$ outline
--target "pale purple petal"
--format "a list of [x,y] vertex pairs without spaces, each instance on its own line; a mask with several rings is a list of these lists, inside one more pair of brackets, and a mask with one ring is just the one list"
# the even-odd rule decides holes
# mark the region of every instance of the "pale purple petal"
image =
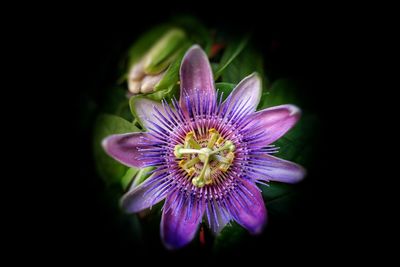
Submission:
[[164,204],[161,225],[161,237],[165,246],[169,249],[177,249],[182,247],[189,243],[194,237],[196,233],[204,212],[205,206],[203,201],[199,200],[194,196],[184,196],[180,193],[176,192],[167,197],[165,205]]
[[208,204],[206,207],[208,216],[208,217],[210,217],[205,219],[209,219],[208,224],[209,228],[213,231],[214,234],[219,234],[222,230],[229,222],[232,219],[230,214],[226,211],[226,209],[217,204],[215,205]]
[[281,105],[262,110],[251,115],[250,120],[254,121],[246,128],[251,130],[250,126],[257,131],[263,131],[263,135],[260,139],[258,146],[264,146],[269,145],[281,137],[296,124],[300,117],[301,113],[300,109],[293,105]]
[[265,164],[257,169],[258,173],[262,173],[266,176],[258,176],[259,180],[270,181],[274,181],[288,183],[296,183],[302,180],[306,174],[306,170],[301,166],[295,163],[282,159],[269,155],[263,155],[263,161],[265,158]]
[[229,104],[228,111],[236,105],[240,105],[242,101],[245,103],[244,108],[255,111],[259,103],[261,96],[262,92],[261,79],[257,73],[253,73],[242,80],[233,90],[230,97],[225,100],[224,104]]
[[125,212],[130,213],[134,213],[151,207],[159,202],[164,199],[169,192],[168,190],[165,190],[165,185],[160,182],[160,174],[154,173],[141,184],[135,187],[130,189],[121,199],[121,206]]
[[152,138],[149,134],[145,133],[129,133],[125,134],[117,134],[109,136],[102,141],[102,145],[107,154],[116,160],[120,162],[125,165],[132,167],[145,167],[148,161],[142,159],[142,153],[138,150],[146,148],[145,142],[146,143],[148,139]]
[[162,103],[158,102],[142,97],[136,97],[131,101],[133,101],[132,106],[134,112],[139,119],[142,126],[143,126],[147,129],[150,128],[154,128],[154,124],[152,123],[157,123],[159,126],[164,128],[165,126],[160,123],[158,123],[158,119],[156,117],[160,118],[160,113],[164,116],[166,116],[166,113]]
[[193,45],[186,53],[182,61],[180,72],[180,81],[181,85],[180,98],[180,105],[184,111],[188,111],[186,97],[189,97],[191,105],[197,106],[198,97],[199,98],[206,103],[213,103],[216,98],[216,94],[212,70],[207,56],[202,49],[197,45]]
[[255,185],[245,180],[242,180],[243,185],[239,188],[240,192],[237,198],[233,199],[235,208],[235,212],[232,214],[236,222],[248,230],[252,234],[257,234],[261,233],[266,223],[267,219],[267,213],[261,193]]

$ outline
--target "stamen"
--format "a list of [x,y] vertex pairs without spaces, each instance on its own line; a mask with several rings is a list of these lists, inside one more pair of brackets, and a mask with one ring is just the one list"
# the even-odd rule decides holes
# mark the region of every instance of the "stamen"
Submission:
[[212,151],[211,154],[211,155],[215,154],[224,150],[229,150],[231,152],[235,150],[235,146],[232,141],[228,140],[227,140],[224,145],[224,146],[221,147],[217,149]]
[[[193,131],[188,132],[185,137],[183,146],[182,144],[175,145],[174,154],[176,158],[181,159],[178,164],[178,166],[187,172],[189,176],[195,175],[197,173],[198,175],[192,179],[192,184],[200,188],[213,183],[212,175],[212,168],[223,172],[227,172],[231,165],[235,156],[233,152],[235,151],[235,144],[230,140],[225,140],[216,129],[212,128],[208,130],[209,135],[207,144],[201,143],[207,146],[202,148],[195,138],[195,135]],[[201,165],[201,170],[199,173],[198,169]],[[193,156],[189,156],[191,154],[196,154]],[[200,165],[196,167],[196,164],[202,164]],[[199,136],[202,136],[201,131]],[[188,156],[183,155],[188,154]]]
[[219,134],[214,128],[213,128],[209,130],[210,135],[211,135],[208,143],[207,148],[211,149],[213,148],[215,143],[218,139],[220,135]]
[[188,132],[185,138],[185,141],[184,148],[192,148],[199,149],[202,147],[193,139],[194,135],[193,131]]
[[226,172],[228,170],[234,159],[234,154],[233,152],[229,152],[224,159],[224,160],[228,162],[227,163],[223,163],[218,166],[218,167],[222,172]]
[[182,158],[182,154],[180,153],[180,149],[184,148],[183,147],[182,145],[176,145],[174,148],[174,153],[175,157],[179,159]]

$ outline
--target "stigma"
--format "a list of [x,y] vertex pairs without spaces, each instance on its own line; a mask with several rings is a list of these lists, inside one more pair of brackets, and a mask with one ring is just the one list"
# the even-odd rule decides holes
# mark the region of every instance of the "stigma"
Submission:
[[213,183],[213,176],[217,175],[222,172],[227,172],[230,167],[231,166],[235,156],[234,152],[235,150],[235,146],[232,141],[223,138],[216,129],[213,128],[208,130],[208,133],[202,138],[196,138],[195,134],[191,131],[186,134],[183,144],[176,145],[174,149],[174,154],[176,158],[180,160],[178,164],[188,175],[192,180],[193,185],[200,188]]

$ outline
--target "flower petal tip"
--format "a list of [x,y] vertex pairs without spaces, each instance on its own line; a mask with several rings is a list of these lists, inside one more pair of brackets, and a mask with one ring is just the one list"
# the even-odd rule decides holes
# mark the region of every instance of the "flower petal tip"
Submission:
[[292,182],[293,184],[301,182],[305,177],[307,174],[307,170],[303,167],[299,165],[298,166],[299,169],[296,176],[294,176]]
[[248,229],[249,233],[252,235],[259,235],[264,231],[266,224],[266,220],[265,222],[257,226],[257,228],[252,229]]
[[112,136],[112,135],[105,138],[101,141],[101,146],[103,147],[104,151],[108,153],[109,151],[109,141]]
[[288,104],[290,105],[287,105],[288,110],[290,111],[289,115],[292,116],[296,116],[300,117],[301,115],[301,109],[298,107],[294,105]]

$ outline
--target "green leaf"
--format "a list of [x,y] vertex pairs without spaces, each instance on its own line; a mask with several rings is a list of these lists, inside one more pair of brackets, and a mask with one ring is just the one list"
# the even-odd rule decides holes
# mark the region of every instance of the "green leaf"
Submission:
[[214,245],[213,248],[215,252],[220,252],[228,250],[233,247],[235,247],[242,242],[244,238],[248,237],[248,232],[242,227],[235,222],[231,220],[230,225],[225,226],[221,232],[217,235],[214,241]]
[[205,26],[192,16],[179,16],[175,18],[174,18],[171,23],[176,26],[184,29],[187,35],[193,44],[194,43],[199,44],[206,52],[207,53],[211,50],[212,42],[211,35]]
[[132,167],[128,169],[125,174],[121,179],[121,184],[124,191],[126,191],[131,183],[131,182],[135,176],[139,171],[141,169],[134,168]]
[[266,201],[266,203],[270,203],[268,202],[279,198],[286,194],[290,193],[290,192],[293,188],[292,189],[293,186],[288,184],[276,182],[269,182],[269,186],[260,186],[261,190],[262,190],[262,194]]
[[101,112],[104,113],[113,114],[117,116],[121,117],[129,121],[131,121],[133,118],[130,111],[129,105],[129,101],[127,97],[127,90],[121,87],[114,87],[107,90],[105,97],[105,102],[101,105],[102,107]]
[[314,139],[315,133],[313,130],[317,128],[318,121],[316,116],[312,114],[304,113],[303,114],[296,126],[293,128],[281,138],[274,143],[276,146],[280,147],[279,151],[276,156],[304,165],[308,164],[312,155],[312,149],[314,145]]
[[295,84],[289,80],[285,79],[279,79],[274,82],[269,89],[263,92],[258,109],[262,109],[274,106],[285,104],[295,104],[301,107],[300,97],[299,99]]
[[102,140],[106,137],[113,134],[118,134],[132,132],[136,132],[141,131],[131,123],[117,116],[105,114],[101,114],[97,119],[95,123],[94,129],[93,144],[94,155],[96,167],[99,174],[104,180],[108,185],[115,184],[119,184],[126,173],[128,167],[121,164],[113,159],[105,153],[101,145]]
[[237,56],[241,53],[248,43],[249,38],[248,36],[238,41],[234,41],[230,42],[225,51],[218,65],[218,69],[214,72],[214,79],[217,80],[228,66],[232,63]]
[[138,173],[137,173],[133,182],[132,186],[134,186],[134,187],[139,185],[143,182],[148,178],[150,177],[150,172],[156,169],[156,167],[152,167],[151,165],[151,167],[147,167],[140,169]]
[[216,88],[219,92],[219,94],[223,93],[223,100],[225,100],[229,95],[235,87],[236,85],[236,84],[221,82],[220,83],[216,83]]
[[263,58],[261,54],[255,50],[251,46],[247,46],[225,69],[222,74],[222,81],[229,83],[238,84],[242,79],[251,74],[255,72],[259,73],[262,80],[263,91],[268,87],[268,81],[264,75]]

